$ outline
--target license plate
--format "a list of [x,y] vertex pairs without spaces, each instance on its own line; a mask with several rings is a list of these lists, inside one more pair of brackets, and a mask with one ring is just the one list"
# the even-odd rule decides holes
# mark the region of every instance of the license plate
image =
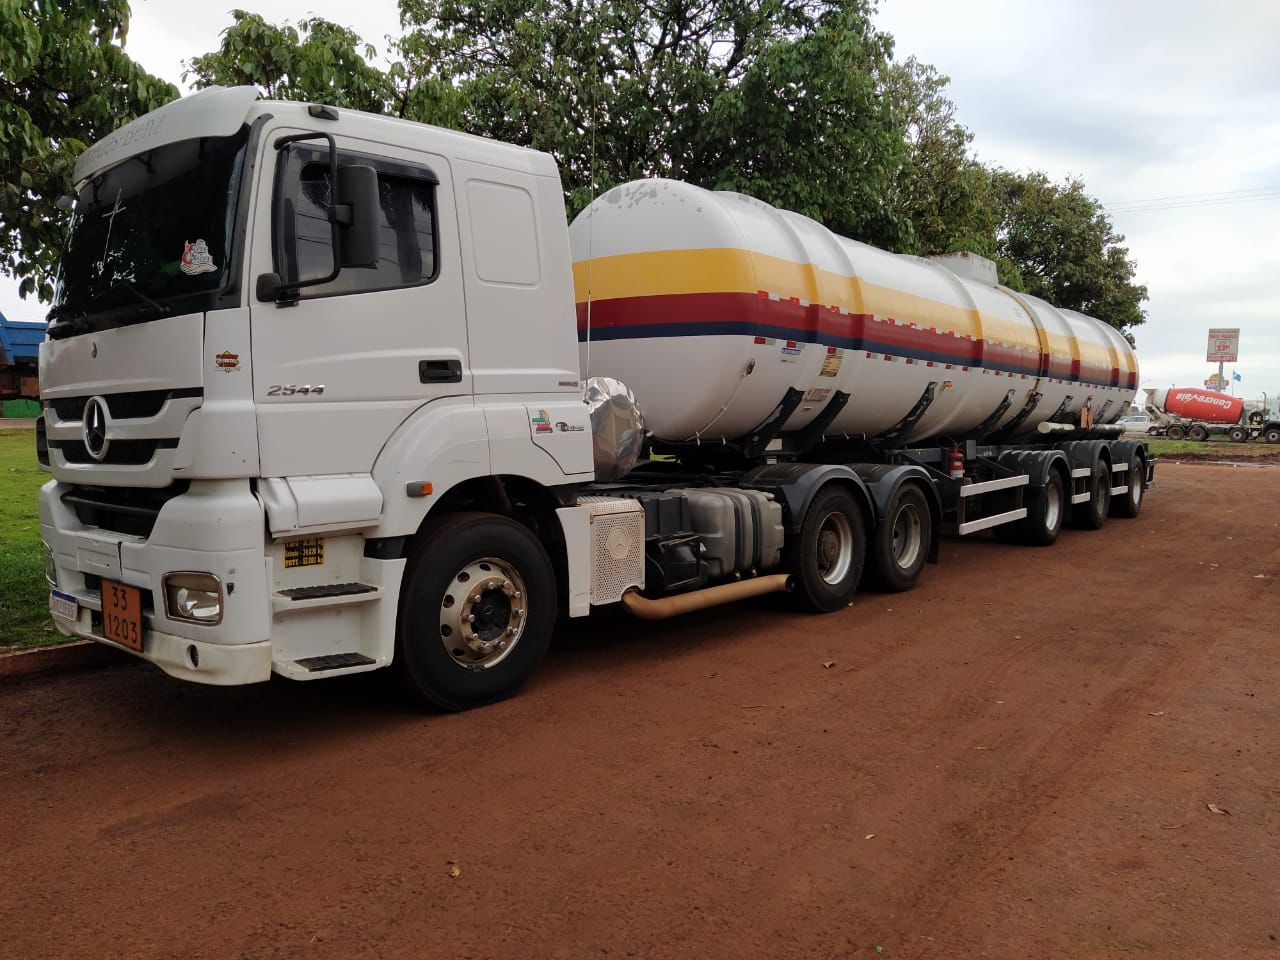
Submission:
[[143,627],[140,591],[135,587],[103,579],[102,587],[103,634],[105,638],[137,652],[141,652]]
[[55,616],[72,621],[77,620],[79,615],[78,602],[75,597],[56,590],[50,592],[49,606],[51,611]]

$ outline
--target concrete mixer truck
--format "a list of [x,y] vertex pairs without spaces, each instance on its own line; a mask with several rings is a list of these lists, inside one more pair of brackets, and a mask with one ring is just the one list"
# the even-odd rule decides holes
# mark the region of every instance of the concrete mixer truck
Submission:
[[846,607],[865,584],[904,591],[939,557],[940,536],[994,531],[1005,540],[1048,546],[1068,520],[1088,530],[1139,512],[1155,466],[1142,441],[1118,439],[1138,370],[1127,341],[1103,323],[999,286],[991,264],[967,255],[936,261],[887,254],[751,198],[658,179],[614,187],[567,226],[559,171],[548,155],[437,128],[319,105],[261,102],[252,88],[209,88],[125,125],[79,158],[73,218],[40,364],[43,406],[36,456],[52,476],[39,495],[52,618],[60,631],[119,647],[184,680],[216,684],[333,677],[393,666],[415,694],[447,710],[469,707],[511,694],[538,665],[558,620],[614,606],[654,620],[775,591],[818,613]]
[[1195,387],[1174,387],[1166,389],[1145,389],[1146,408],[1153,421],[1152,434],[1175,440],[1188,439],[1202,443],[1215,435],[1224,435],[1232,442],[1240,443],[1259,438],[1269,443],[1280,443],[1280,420],[1273,419],[1265,409],[1246,412],[1244,400],[1227,394]]

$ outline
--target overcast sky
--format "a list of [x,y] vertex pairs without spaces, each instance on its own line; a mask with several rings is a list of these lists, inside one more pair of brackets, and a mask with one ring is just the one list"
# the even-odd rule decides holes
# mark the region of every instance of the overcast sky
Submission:
[[[913,55],[949,74],[960,120],[975,133],[974,147],[982,160],[1012,169],[1043,169],[1056,179],[1075,174],[1108,206],[1150,293],[1148,322],[1136,331],[1143,386],[1198,385],[1212,370],[1203,356],[1208,327],[1241,328],[1238,395],[1280,394],[1280,229],[1280,3],[1275,0],[990,0],[882,0],[879,24],[895,36],[899,58]],[[169,0],[135,0],[127,50],[149,70],[181,85],[182,59],[214,48],[236,5],[277,20],[319,15],[350,26],[384,52],[386,36],[399,33],[397,0],[243,0],[194,4]],[[43,307],[17,298],[15,283],[0,277],[0,309],[12,319],[42,319]]]

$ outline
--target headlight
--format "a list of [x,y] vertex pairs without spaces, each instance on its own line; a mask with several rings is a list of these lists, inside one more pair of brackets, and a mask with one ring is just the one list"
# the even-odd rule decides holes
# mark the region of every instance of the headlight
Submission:
[[46,579],[52,589],[57,589],[59,585],[58,581],[57,568],[52,549],[47,542],[41,540],[44,557],[45,573]]
[[167,615],[172,619],[199,624],[215,625],[221,622],[223,611],[223,601],[221,581],[209,573],[182,572],[165,575],[164,590]]

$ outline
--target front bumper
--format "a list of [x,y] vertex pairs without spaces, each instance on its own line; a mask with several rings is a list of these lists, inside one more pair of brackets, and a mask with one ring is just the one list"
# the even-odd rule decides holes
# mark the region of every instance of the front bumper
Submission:
[[[79,614],[73,619],[53,613],[54,623],[63,634],[99,641],[150,661],[172,676],[205,684],[226,685],[260,682],[268,679],[273,668],[262,509],[245,480],[193,482],[187,492],[166,502],[147,538],[82,525],[73,507],[61,500],[68,487],[54,480],[42,487],[40,498],[41,535],[52,551],[59,592],[75,597]],[[208,572],[220,578],[224,586],[223,621],[215,626],[170,620],[163,606],[163,580],[166,574],[182,571]],[[101,580],[115,580],[141,589],[144,599],[142,652],[128,650],[102,638],[101,625]]]

